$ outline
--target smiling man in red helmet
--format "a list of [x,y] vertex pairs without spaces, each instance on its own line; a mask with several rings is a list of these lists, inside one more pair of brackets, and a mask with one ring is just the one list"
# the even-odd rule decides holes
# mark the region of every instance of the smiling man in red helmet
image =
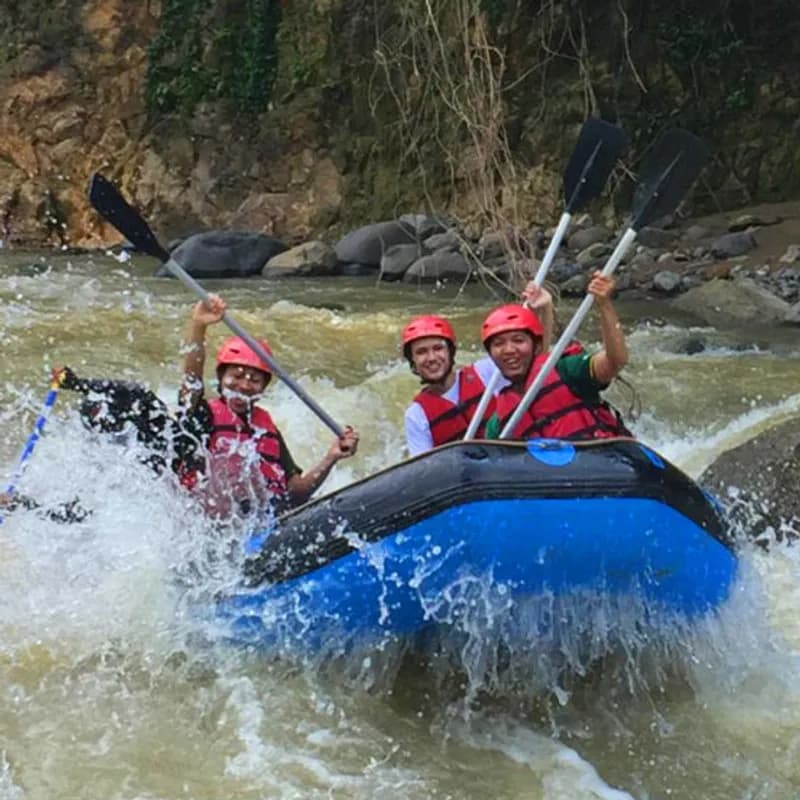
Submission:
[[[188,330],[183,383],[179,394],[184,427],[197,434],[200,446],[179,472],[181,483],[189,489],[201,491],[209,514],[222,517],[272,503],[278,511],[305,502],[322,483],[338,460],[352,456],[356,452],[359,435],[353,428],[346,428],[344,435],[333,442],[320,462],[305,473],[296,465],[280,432],[268,412],[256,405],[272,377],[270,367],[239,337],[229,337],[218,349],[216,363],[219,396],[208,401],[204,395],[203,373],[205,361],[205,338],[207,326],[220,322],[226,310],[226,304],[219,296],[211,294],[207,300],[194,305]],[[271,355],[271,351],[265,340],[258,343]]]
[[[589,283],[588,292],[594,295],[604,348],[594,353],[583,351],[562,355],[550,372],[544,384],[512,433],[511,439],[525,439],[538,437],[580,440],[631,435],[616,412],[599,395],[621,371],[629,357],[623,331],[611,301],[614,280],[597,272]],[[483,321],[480,340],[506,381],[496,397],[495,411],[486,426],[486,438],[496,438],[517,407],[548,357],[547,348],[543,341],[543,326],[536,314],[527,307],[511,304],[494,309]]]
[[[409,455],[413,456],[445,443],[463,438],[484,391],[496,369],[490,358],[486,357],[461,368],[454,366],[457,343],[453,328],[446,319],[435,315],[423,315],[414,318],[404,328],[401,335],[403,352],[414,374],[420,378],[422,387],[405,412],[405,431]],[[525,301],[538,309],[547,323],[548,334],[552,323],[552,299],[549,292],[530,283],[523,294]],[[484,413],[484,420],[488,420],[494,411],[494,397]],[[478,427],[476,438],[484,437],[483,423]],[[507,382],[502,379],[496,388],[495,395]]]

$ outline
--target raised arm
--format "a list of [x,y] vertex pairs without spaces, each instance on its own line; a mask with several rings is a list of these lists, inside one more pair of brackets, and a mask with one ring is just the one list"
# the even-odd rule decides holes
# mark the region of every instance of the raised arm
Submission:
[[180,405],[192,407],[196,405],[203,393],[203,381],[205,358],[205,339],[208,326],[217,323],[222,319],[227,307],[225,301],[217,295],[209,294],[208,301],[198,301],[193,307],[185,339],[183,370],[183,379],[179,392]]
[[548,290],[530,281],[526,286],[521,295],[522,301],[535,312],[542,325],[544,333],[542,339],[542,352],[546,352],[550,349],[554,327],[554,316],[552,296]]
[[602,384],[608,384],[619,374],[628,361],[628,349],[622,327],[611,300],[615,285],[613,278],[602,275],[597,271],[588,285],[588,291],[594,295],[603,345],[603,349],[592,357],[592,369],[595,379]]

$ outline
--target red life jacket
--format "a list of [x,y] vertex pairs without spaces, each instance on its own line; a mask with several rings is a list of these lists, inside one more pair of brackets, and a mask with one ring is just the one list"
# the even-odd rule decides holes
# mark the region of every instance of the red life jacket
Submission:
[[585,352],[585,348],[579,340],[573,339],[564,349],[562,355],[563,356],[581,355]]
[[[631,435],[617,413],[604,401],[593,403],[578,397],[562,380],[554,365],[536,397],[523,414],[512,434],[512,439],[549,438],[583,440]],[[497,412],[503,426],[518,407],[523,395],[510,387],[505,387],[497,397]],[[526,390],[532,383],[547,358],[546,352],[535,357],[526,380]]]
[[[205,468],[204,473],[212,493],[226,492],[238,499],[237,495],[254,489],[258,495],[264,488],[276,499],[284,498],[288,492],[287,478],[280,461],[280,442],[276,426],[268,412],[258,407],[253,407],[249,423],[232,411],[221,397],[207,401],[211,415],[211,431],[206,447]],[[199,484],[200,470],[196,468],[180,471],[180,483],[192,490]],[[239,444],[253,441],[255,454],[258,458],[257,476],[253,476],[250,471],[254,465],[249,463],[246,450]],[[224,504],[225,500],[218,497],[213,501],[218,513]],[[262,486],[254,487],[252,478],[260,475]]]
[[[428,421],[434,446],[461,439],[466,431],[484,392],[485,386],[474,366],[470,365],[460,369],[458,373],[458,389],[459,403],[455,404],[439,395],[424,390],[418,393],[414,399],[422,408]],[[476,432],[476,438],[482,438],[484,434],[484,423],[495,412],[495,400],[493,396],[488,404],[481,423]]]

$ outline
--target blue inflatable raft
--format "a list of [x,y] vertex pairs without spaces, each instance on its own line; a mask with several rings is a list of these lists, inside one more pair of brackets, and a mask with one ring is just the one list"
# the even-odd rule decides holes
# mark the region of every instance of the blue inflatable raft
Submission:
[[[614,626],[613,616],[629,601],[645,616],[693,621],[718,608],[727,598],[738,567],[734,547],[723,526],[715,501],[687,476],[649,448],[631,439],[580,443],[542,440],[520,443],[479,441],[446,445],[396,465],[284,515],[277,528],[246,563],[243,586],[217,601],[216,612],[231,638],[241,643],[302,651],[375,645],[412,636],[425,641],[435,630],[474,626],[476,613],[490,629],[506,613],[529,626],[521,635],[547,639],[562,622],[555,618],[554,602],[580,596],[583,605],[607,604],[603,624]],[[541,606],[525,619],[517,612],[533,603]],[[550,612],[541,613],[542,600]]]

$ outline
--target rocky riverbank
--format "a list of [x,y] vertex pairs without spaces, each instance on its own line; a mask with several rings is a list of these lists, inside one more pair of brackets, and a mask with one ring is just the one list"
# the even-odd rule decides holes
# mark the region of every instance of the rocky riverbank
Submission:
[[[372,223],[353,230],[334,243],[314,239],[288,248],[281,240],[258,233],[218,231],[199,233],[173,245],[173,255],[197,278],[215,278],[365,275],[383,281],[398,281],[413,285],[481,281],[514,291],[537,268],[553,231],[539,228],[474,231],[447,218],[408,213],[396,219]],[[761,206],[692,220],[664,219],[642,230],[617,271],[618,293],[628,299],[649,298],[662,299],[703,322],[718,327],[749,325],[800,325],[800,202]],[[562,296],[583,296],[591,273],[602,266],[612,252],[620,230],[597,222],[588,213],[576,219],[547,277]]]

